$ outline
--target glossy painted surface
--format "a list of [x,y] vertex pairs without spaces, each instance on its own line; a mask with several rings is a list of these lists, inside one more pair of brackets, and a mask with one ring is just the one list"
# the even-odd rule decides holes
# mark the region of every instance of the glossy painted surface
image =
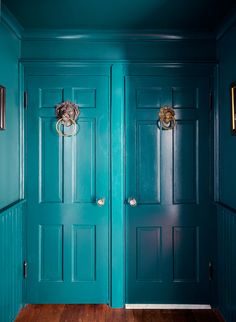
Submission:
[[171,63],[182,63],[190,60],[195,62],[204,61],[215,61],[216,55],[215,44],[215,40],[211,38],[205,39],[200,38],[194,39],[183,39],[181,38],[162,41],[161,39],[157,40],[147,41],[145,39],[137,37],[137,40],[128,37],[124,40],[114,41],[108,37],[108,40],[101,39],[94,41],[73,38],[61,38],[57,39],[53,37],[48,39],[46,37],[37,39],[37,33],[35,39],[34,36],[22,41],[22,60],[42,60],[49,61],[53,60],[67,62],[68,64],[74,61],[78,61],[83,60],[87,61],[91,60],[100,61],[115,61],[119,62],[124,61],[140,61],[144,62],[163,61]]
[[18,60],[20,56],[20,42],[14,34],[1,22],[0,27],[0,84],[6,87],[7,92],[6,95],[6,130],[0,132],[0,145],[1,149],[0,166],[0,209],[20,199],[20,119],[19,97],[18,92],[19,88],[18,79]]
[[[27,256],[29,263],[29,276],[27,282],[27,302],[32,303],[108,303],[108,269],[109,251],[108,247],[109,207],[109,75],[109,69],[100,67],[96,68],[83,67],[72,70],[72,74],[65,74],[64,70],[56,69],[48,76],[38,75],[26,77],[26,85],[29,95],[29,104],[27,113],[28,141],[27,176],[28,174],[27,187],[28,208],[27,217]],[[55,129],[55,106],[65,100],[70,100],[78,104],[81,112],[78,122],[79,128],[77,136],[70,138],[59,137]],[[105,206],[97,207],[96,200],[101,197],[105,198]]]
[[[194,77],[193,70],[184,70],[182,77],[174,70],[161,71],[157,69],[151,71],[152,77],[145,68],[142,74],[138,71],[133,70],[133,74],[125,78],[126,114],[126,200],[131,196],[135,197],[138,203],[137,207],[131,207],[126,202],[127,246],[126,263],[127,267],[126,288],[126,303],[200,303],[210,303],[210,285],[208,277],[208,262],[210,257],[211,231],[212,212],[208,188],[209,184],[209,174],[208,139],[209,135],[208,122],[208,101],[209,81],[207,77]],[[173,106],[176,114],[177,124],[174,131],[160,131],[157,125],[159,107],[165,105]]]
[[234,53],[236,48],[234,40],[236,35],[236,30],[232,28],[218,43],[218,57],[220,61],[219,70],[219,94],[220,100],[219,117],[220,137],[219,135],[220,163],[219,167],[220,171],[220,201],[232,208],[236,209],[236,202],[235,193],[236,189],[235,170],[236,144],[236,139],[235,135],[232,135],[230,126],[231,124],[231,111],[230,88],[230,84],[236,80],[236,67]]
[[13,322],[22,305],[23,302],[22,297],[23,267],[23,231],[24,209],[24,204],[20,202],[0,213],[0,259],[1,257],[0,266],[0,322]]
[[218,284],[219,292],[218,296],[219,300],[219,306],[220,310],[224,317],[227,322],[236,322],[236,274],[235,276],[236,268],[236,233],[236,215],[235,211],[231,211],[223,207],[219,207],[218,212]]
[[[22,43],[23,47],[22,54],[23,59],[56,60],[61,60],[69,62],[80,59],[115,60],[139,60],[143,61],[158,60],[163,60],[177,63],[175,67],[181,67],[181,62],[189,60],[197,62],[201,60],[215,60],[215,49],[213,40],[187,39],[180,32],[176,39],[170,37],[169,41],[146,42],[147,38],[142,38],[142,42],[134,41],[135,35],[125,41],[113,39],[108,35],[109,40],[94,42],[89,35],[88,41],[81,40],[81,32],[73,31],[68,39],[62,38],[69,35],[67,31],[61,31],[51,36],[52,31],[26,31],[25,39]],[[4,166],[0,170],[1,177],[0,186],[0,208],[4,207],[13,201],[19,199],[19,168],[14,164],[19,163],[18,140],[17,136],[19,123],[18,115],[17,70],[17,60],[19,56],[20,43],[14,35],[1,24],[0,31],[1,38],[0,51],[0,65],[1,71],[0,82],[5,81],[9,90],[8,102],[13,109],[8,109],[9,131],[0,133],[1,155],[0,164]],[[115,83],[112,96],[117,98],[113,101],[114,111],[112,115],[113,129],[115,136],[112,147],[113,152],[112,161],[112,171],[115,183],[112,188],[113,201],[112,206],[112,223],[114,223],[114,232],[112,232],[112,246],[115,250],[112,259],[112,280],[114,284],[112,302],[114,306],[121,306],[123,302],[123,251],[122,247],[123,239],[122,227],[124,218],[120,215],[123,209],[121,198],[123,194],[122,184],[123,180],[122,175],[117,175],[116,168],[122,173],[122,128],[118,128],[122,121],[123,77],[121,65],[116,71]],[[235,148],[234,140],[228,129],[230,122],[228,87],[231,81],[235,81],[234,46],[235,31],[231,30],[219,41],[220,79],[220,133],[220,200],[233,208],[236,206],[234,196],[235,186],[233,161]],[[230,309],[225,299],[228,295],[228,284],[232,285],[233,277],[229,272],[234,269],[228,249],[234,250],[235,243],[232,237],[234,233],[234,222],[230,212],[225,211],[218,225],[220,241],[219,250],[220,272],[218,276],[219,284],[224,286],[224,292],[220,289],[219,295],[221,309],[230,318],[235,297],[230,297]],[[157,229],[143,230],[139,231],[140,241],[148,240],[147,235],[152,236],[157,245],[160,235],[159,225]],[[112,24],[120,23],[127,28],[145,28],[147,21],[139,19],[138,14],[133,18],[140,22],[135,26],[125,25],[126,21],[124,14],[121,21],[112,19]],[[157,15],[153,9],[153,19],[148,19],[151,27],[156,27],[161,20],[157,19]],[[28,14],[29,6],[24,15],[38,23],[33,16]],[[12,1],[12,5],[17,6],[21,4],[21,9],[25,10],[21,2]],[[224,255],[225,266],[221,265],[220,257]],[[164,23],[173,23],[174,19],[165,19]],[[186,26],[188,17],[180,21]],[[53,230],[54,241],[57,237],[57,231]],[[150,9],[151,1],[144,6]],[[44,235],[49,233],[47,229],[42,231]],[[155,276],[156,272],[151,270],[151,276]],[[214,19],[206,23],[211,24],[216,17],[211,16]],[[46,194],[51,195],[51,191],[47,189]],[[91,21],[87,20],[88,24],[91,29]],[[232,294],[234,294],[234,288],[230,288]],[[228,276],[227,283],[223,277]],[[136,13],[141,9],[138,5]],[[97,19],[103,18],[101,13]],[[197,22],[205,23],[204,19]],[[56,21],[52,22],[55,28]],[[115,157],[117,152],[120,158]],[[128,20],[131,24],[135,21]],[[60,40],[54,41],[59,36]],[[194,15],[198,19],[195,10]],[[158,191],[152,191],[153,195]],[[225,236],[229,237],[227,242]],[[20,8],[15,8],[19,12]],[[158,200],[158,196],[153,196]],[[189,171],[188,164],[186,168]]]
[[125,227],[124,218],[124,148],[124,105],[123,107],[124,98],[123,83],[124,85],[123,70],[123,66],[120,64],[116,64],[112,66],[111,73],[111,152],[111,223],[110,227],[111,243],[110,251],[111,257],[110,265],[111,283],[110,305],[114,308],[118,307],[119,308],[124,306],[125,302],[125,274],[124,270],[125,264],[125,249],[124,242],[125,236],[124,225]]
[[95,29],[99,28],[104,29],[120,29],[124,28],[137,29],[142,29],[159,28],[165,29],[169,28],[176,29],[193,29],[200,28],[211,29],[215,27],[225,14],[233,5],[235,1],[229,0],[222,2],[216,2],[212,0],[205,1],[199,0],[186,1],[182,0],[177,2],[173,0],[168,0],[124,1],[126,0],[114,1],[102,0],[98,2],[94,0],[82,1],[68,0],[67,2],[52,0],[49,2],[45,0],[39,1],[22,0],[21,2],[10,0],[3,1],[19,20],[22,25],[26,28],[54,28],[58,29],[69,28],[73,29],[80,28]]
[[236,248],[236,219],[235,215],[236,203],[235,194],[236,188],[235,177],[236,137],[231,132],[230,128],[231,122],[230,89],[230,84],[235,81],[236,67],[234,56],[234,52],[236,48],[234,40],[236,35],[236,30],[232,27],[218,42],[218,58],[220,62],[218,79],[219,85],[219,108],[218,112],[219,126],[219,147],[218,145],[219,153],[219,201],[221,204],[218,209],[218,281],[219,289],[218,293],[219,303],[219,307],[227,322],[236,322],[236,282],[235,278],[236,266],[235,260]]

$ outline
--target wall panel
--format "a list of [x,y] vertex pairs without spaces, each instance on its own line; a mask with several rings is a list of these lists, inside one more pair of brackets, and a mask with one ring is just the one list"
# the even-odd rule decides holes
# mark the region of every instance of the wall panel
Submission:
[[221,312],[225,318],[227,322],[236,322],[236,274],[235,276],[236,268],[236,213],[226,209],[227,208],[219,208],[218,211],[218,273],[219,305]]
[[23,236],[22,232],[24,211],[24,204],[20,202],[0,213],[0,322],[13,322],[22,305],[22,295],[23,263]]

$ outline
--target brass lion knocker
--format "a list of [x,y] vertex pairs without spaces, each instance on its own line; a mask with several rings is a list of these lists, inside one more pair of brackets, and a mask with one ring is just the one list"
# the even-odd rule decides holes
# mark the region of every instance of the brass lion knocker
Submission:
[[[76,122],[76,120],[78,117],[80,113],[79,108],[78,110],[78,105],[73,103],[69,101],[66,101],[56,106],[56,113],[58,120],[56,124],[56,129],[57,133],[61,136],[68,137],[76,135],[78,131],[78,126]],[[61,127],[62,125],[68,127],[72,127],[71,132],[67,133],[62,132]]]
[[165,106],[161,108],[159,114],[159,118],[160,128],[167,130],[170,130],[174,128],[176,124],[175,113],[174,109],[170,107],[166,106]]

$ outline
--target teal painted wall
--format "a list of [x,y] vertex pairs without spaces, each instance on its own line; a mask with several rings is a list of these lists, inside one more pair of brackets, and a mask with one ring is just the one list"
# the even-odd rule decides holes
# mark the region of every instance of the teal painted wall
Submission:
[[232,135],[230,130],[231,120],[230,84],[236,80],[236,64],[235,57],[236,45],[235,41],[236,37],[236,28],[231,28],[228,32],[224,34],[218,42],[218,47],[217,45],[219,64],[219,202],[223,205],[219,207],[217,215],[218,219],[218,287],[219,291],[218,293],[219,307],[227,322],[236,322],[236,281],[235,277],[236,271],[236,263],[235,259],[236,249],[236,197],[235,199],[236,185],[235,158],[236,158],[236,136]]
[[12,30],[4,24],[3,19],[0,25],[0,84],[6,87],[7,91],[6,102],[6,130],[0,132],[0,322],[13,322],[22,305],[22,284],[23,280],[22,275],[23,247],[23,206],[22,202],[18,202],[21,197],[21,178],[20,169],[21,157],[20,150],[21,142],[20,127],[19,88],[19,79],[18,62],[20,55],[20,41]]
[[219,138],[220,150],[220,192],[220,202],[236,210],[236,200],[235,196],[236,186],[235,157],[236,159],[236,136],[232,135],[230,130],[231,118],[230,84],[234,81],[236,81],[236,64],[235,57],[236,45],[235,41],[236,35],[236,28],[233,28],[228,32],[219,40],[218,45],[219,71],[219,120],[220,134]]
[[0,161],[0,209],[20,199],[20,118],[18,78],[18,60],[20,56],[20,41],[11,30],[2,23],[0,25],[0,84],[6,87],[7,91],[6,102],[6,130],[0,132],[0,145],[1,149],[0,152],[1,156]]

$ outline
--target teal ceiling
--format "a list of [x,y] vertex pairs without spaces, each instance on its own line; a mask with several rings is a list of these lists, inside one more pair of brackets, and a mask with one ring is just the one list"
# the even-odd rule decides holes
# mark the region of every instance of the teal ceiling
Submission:
[[25,28],[62,29],[146,29],[178,29],[185,30],[202,29],[213,30],[218,24],[232,8],[236,0],[223,0],[219,1],[215,0],[82,0],[68,0],[64,1],[60,0],[3,0],[3,2],[11,12]]

